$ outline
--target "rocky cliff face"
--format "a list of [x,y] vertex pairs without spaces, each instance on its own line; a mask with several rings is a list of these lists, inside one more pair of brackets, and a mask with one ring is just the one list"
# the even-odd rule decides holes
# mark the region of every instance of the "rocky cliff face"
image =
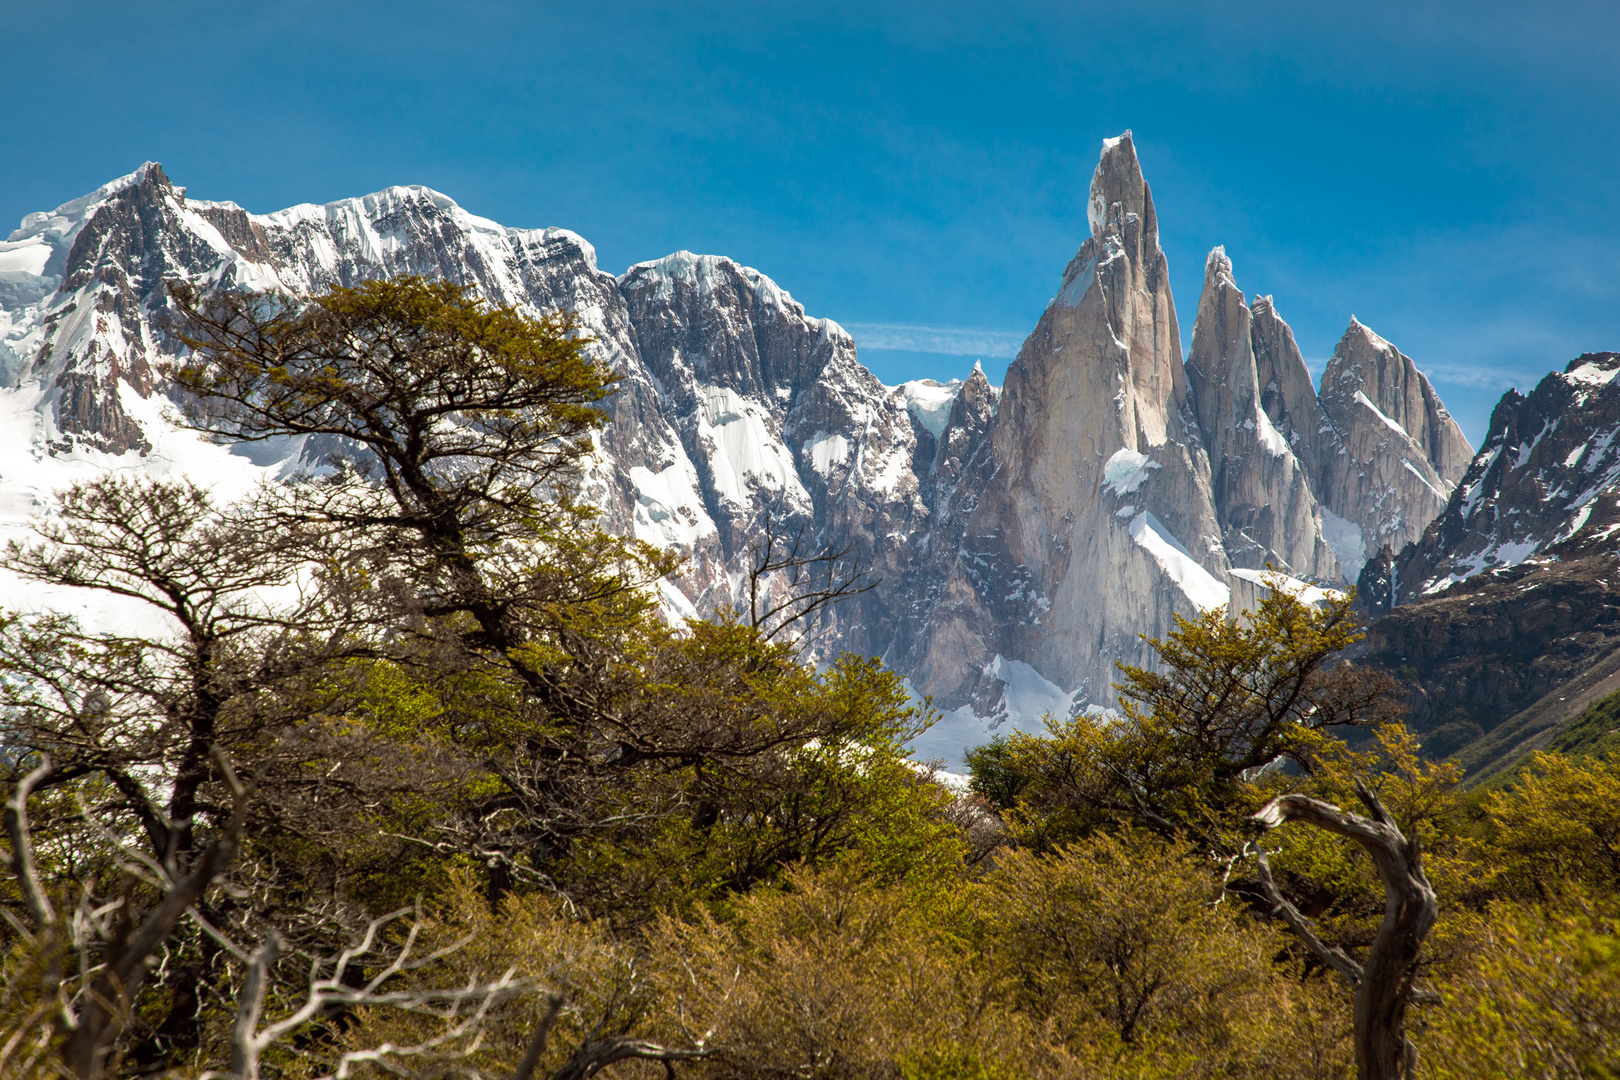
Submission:
[[1558,715],[1557,700],[1565,688],[1620,657],[1620,579],[1614,574],[1620,544],[1620,397],[1620,353],[1597,353],[1578,357],[1561,373],[1548,374],[1528,396],[1511,390],[1495,408],[1487,438],[1439,515],[1417,541],[1368,565],[1361,582],[1380,617],[1370,628],[1365,658],[1400,675],[1411,689],[1411,724],[1426,735],[1431,752],[1444,755],[1484,740],[1469,761],[1480,765],[1513,749],[1516,740],[1495,737],[1514,715],[1548,697],[1538,713]]
[[1228,604],[1227,561],[1210,495],[1209,465],[1196,427],[1180,353],[1180,338],[1151,196],[1128,136],[1108,143],[1091,186],[1089,209],[1091,233],[1065,272],[1061,286],[1009,371],[989,447],[994,466],[947,573],[940,608],[928,614],[925,645],[914,670],[914,683],[949,707],[973,700],[982,707],[994,704],[998,657],[1028,663],[1049,681],[1091,700],[1109,701],[1115,662],[1143,660],[1138,633],[1164,633],[1173,616]]
[[[585,486],[610,528],[686,554],[690,572],[664,590],[672,614],[709,611],[729,602],[768,514],[873,568],[882,585],[841,609],[826,645],[881,655],[944,705],[987,716],[1111,703],[1115,662],[1146,660],[1138,634],[1163,635],[1173,618],[1250,597],[1263,564],[1327,585],[1358,568],[1362,551],[1417,535],[1461,474],[1467,447],[1412,361],[1353,321],[1318,399],[1291,333],[1267,297],[1246,302],[1223,252],[1212,254],[1186,366],[1152,199],[1129,134],[1106,143],[1088,193],[1089,233],[1000,390],[979,369],[964,383],[884,386],[858,362],[853,341],[834,321],[813,317],[765,275],[724,258],[677,253],[612,276],[598,269],[591,245],[566,229],[516,230],[470,215],[439,193],[411,187],[265,215],[189,199],[154,164],[24,224],[0,249],[0,375],[26,470],[0,459],[0,507],[14,528],[55,483],[95,466],[187,471],[203,459],[165,417],[160,365],[176,351],[165,331],[166,280],[300,293],[407,273],[446,278],[532,312],[572,310],[622,379]],[[298,461],[254,461],[283,472]]]
[[1323,516],[1314,485],[1315,439],[1321,412],[1290,330],[1275,314],[1269,300],[1258,301],[1252,312],[1234,281],[1230,261],[1219,247],[1209,256],[1187,370],[1195,396],[1199,425],[1208,442],[1214,501],[1220,519],[1223,545],[1233,565],[1254,570],[1270,566],[1294,576],[1335,581],[1344,576],[1339,561],[1323,534]]
[[[842,606],[834,635],[845,648],[881,654],[893,634],[898,594],[911,575],[915,553],[910,541],[927,514],[914,464],[920,431],[903,395],[884,386],[856,360],[854,340],[832,320],[812,318],[768,277],[728,259],[682,253],[634,267],[617,282],[635,328],[642,362],[659,388],[662,402],[696,471],[701,508],[718,527],[726,564],[736,569],[745,561],[766,515],[776,513],[789,528],[804,528],[821,544],[844,550],[879,577],[879,588]],[[733,599],[711,588],[693,598],[701,610]],[[655,495],[655,476],[645,486]]]
[[[1318,442],[1320,486],[1335,514],[1359,526],[1363,551],[1370,555],[1386,545],[1397,551],[1421,535],[1426,525],[1441,512],[1472,457],[1471,448],[1432,387],[1410,358],[1353,318],[1323,374],[1320,402],[1326,421]],[[1351,576],[1360,569],[1349,559]]]
[[1393,603],[1406,603],[1443,592],[1454,583],[1533,559],[1545,564],[1554,553],[1563,560],[1620,551],[1614,522],[1620,489],[1620,384],[1620,353],[1595,353],[1578,357],[1561,373],[1549,373],[1528,396],[1510,390],[1495,407],[1485,443],[1468,466],[1453,497],[1412,546],[1405,548],[1394,561]]
[[766,276],[726,259],[682,253],[635,267],[619,280],[597,269],[591,245],[566,229],[513,230],[466,213],[444,196],[423,188],[393,188],[363,198],[254,216],[231,204],[190,202],[154,164],[52,213],[31,216],[0,250],[10,271],[0,298],[0,365],[19,393],[38,392],[36,452],[65,460],[88,453],[140,459],[151,449],[148,432],[165,426],[156,366],[177,354],[162,330],[169,307],[162,281],[180,277],[200,285],[306,292],[404,273],[440,277],[472,286],[492,300],[533,311],[572,310],[621,379],[585,490],[611,528],[688,555],[689,571],[666,592],[675,612],[711,610],[734,599],[731,589],[768,513],[809,528],[811,542],[845,547],[884,578],[885,586],[841,611],[835,639],[851,648],[881,650],[893,628],[896,604],[914,555],[907,539],[927,512],[913,463],[922,436],[932,454],[936,437],[911,416],[907,395],[881,385],[855,358],[854,342],[835,322],[814,318]]
[[1253,569],[1268,565],[1298,576],[1324,581],[1356,578],[1370,554],[1403,548],[1438,514],[1469,463],[1470,447],[1429,383],[1408,357],[1353,318],[1327,367],[1318,396],[1291,331],[1269,297],[1256,297],[1251,309],[1235,282],[1231,261],[1219,247],[1209,257],[1187,371],[1210,460],[1214,503],[1222,524],[1222,541],[1234,568]]

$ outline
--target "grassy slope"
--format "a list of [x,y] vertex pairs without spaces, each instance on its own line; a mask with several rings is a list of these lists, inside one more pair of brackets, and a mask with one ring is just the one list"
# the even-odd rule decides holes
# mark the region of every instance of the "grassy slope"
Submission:
[[1467,769],[1468,783],[1492,787],[1508,783],[1534,751],[1547,750],[1574,756],[1596,756],[1620,752],[1620,650],[1604,658],[1581,676],[1460,749],[1455,756]]

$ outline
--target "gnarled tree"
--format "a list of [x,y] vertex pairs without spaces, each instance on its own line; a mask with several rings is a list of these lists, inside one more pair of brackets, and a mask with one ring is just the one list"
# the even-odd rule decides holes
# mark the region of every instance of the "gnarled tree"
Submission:
[[1359,1080],[1410,1080],[1416,1065],[1416,1051],[1405,1032],[1406,1009],[1415,998],[1413,982],[1422,943],[1437,918],[1437,898],[1423,870],[1421,843],[1404,835],[1375,793],[1358,780],[1357,793],[1372,817],[1364,817],[1302,794],[1279,795],[1251,817],[1252,825],[1264,831],[1294,820],[1352,839],[1369,852],[1385,889],[1385,910],[1379,929],[1363,963],[1358,963],[1342,949],[1324,943],[1309,922],[1276,886],[1264,847],[1257,847],[1260,887],[1273,909],[1325,965],[1336,971],[1354,987],[1355,1056]]

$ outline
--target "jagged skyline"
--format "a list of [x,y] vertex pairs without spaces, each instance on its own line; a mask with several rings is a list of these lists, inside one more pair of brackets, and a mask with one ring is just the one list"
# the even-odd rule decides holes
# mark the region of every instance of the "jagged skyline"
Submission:
[[941,376],[963,375],[982,354],[993,377],[1053,291],[1054,273],[1085,235],[1083,196],[1099,139],[1131,127],[1156,184],[1175,296],[1194,305],[1207,250],[1224,243],[1253,293],[1272,294],[1318,371],[1354,313],[1430,370],[1473,442],[1482,439],[1490,406],[1510,381],[1528,386],[1578,352],[1620,345],[1620,214],[1605,194],[1620,166],[1616,13],[1609,6],[1365,5],[1352,20],[1292,6],[1092,5],[819,7],[813,12],[719,4],[599,7],[463,4],[451,20],[433,7],[289,4],[232,13],[185,3],[152,13],[98,2],[8,7],[0,16],[16,118],[0,170],[0,236],[20,217],[156,159],[200,198],[233,198],[257,213],[417,182],[446,192],[471,211],[513,225],[567,227],[592,238],[610,271],[681,249],[728,255],[767,271],[814,310],[854,327],[865,359],[891,384],[935,363]]

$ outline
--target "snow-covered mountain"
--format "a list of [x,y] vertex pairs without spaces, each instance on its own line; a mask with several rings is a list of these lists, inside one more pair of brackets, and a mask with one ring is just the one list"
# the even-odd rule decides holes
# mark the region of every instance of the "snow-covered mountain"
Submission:
[[1620,444],[1620,353],[1591,353],[1544,377],[1528,395],[1509,390],[1493,412],[1487,438],[1440,514],[1417,541],[1398,551],[1386,547],[1362,572],[1361,591],[1371,611],[1382,615],[1369,629],[1364,659],[1398,674],[1409,689],[1411,722],[1434,755],[1460,754],[1471,771],[1504,768],[1524,752],[1545,745],[1590,702],[1620,687]]
[[566,229],[511,229],[467,213],[445,196],[418,186],[256,216],[232,204],[192,201],[154,163],[48,213],[31,214],[0,248],[0,440],[0,527],[14,535],[60,483],[105,467],[194,474],[232,489],[293,465],[207,445],[172,425],[159,369],[178,347],[164,331],[169,277],[208,286],[304,291],[406,273],[448,278],[530,311],[573,310],[622,380],[585,489],[612,529],[685,553],[691,570],[664,590],[673,612],[708,611],[729,602],[768,512],[872,566],[882,584],[840,608],[828,645],[881,655],[954,714],[926,747],[953,758],[1000,716],[1029,724],[1044,711],[1113,703],[1114,661],[1145,659],[1137,634],[1163,635],[1173,615],[1253,602],[1265,564],[1321,585],[1353,578],[1366,554],[1417,537],[1467,467],[1467,444],[1412,361],[1353,320],[1316,394],[1291,333],[1267,297],[1246,303],[1223,251],[1211,253],[1187,366],[1149,190],[1128,134],[1106,142],[1090,191],[1088,236],[1000,390],[978,369],[964,382],[884,385],[859,363],[852,337],[831,320],[812,317],[768,276],[724,258],[679,252],[613,276],[598,269],[591,245]]
[[902,627],[892,659],[941,704],[993,715],[1019,683],[1008,664],[1025,664],[1080,705],[1112,705],[1116,663],[1145,663],[1150,655],[1139,636],[1163,637],[1176,615],[1252,605],[1269,566],[1301,580],[1328,584],[1354,579],[1369,549],[1414,538],[1439,510],[1467,464],[1468,443],[1411,360],[1353,319],[1316,392],[1293,336],[1268,296],[1247,305],[1223,249],[1211,252],[1186,365],[1150,190],[1128,134],[1106,143],[1089,192],[1090,234],[1064,273],[1060,287],[1009,372],[999,411],[976,452],[973,502],[933,507],[930,572],[922,579],[915,627]]
[[1620,384],[1620,353],[1593,353],[1572,360],[1564,372],[1548,373],[1528,396],[1511,389],[1494,409],[1486,441],[1470,464],[1455,495],[1415,544],[1400,550],[1393,562],[1394,594],[1386,594],[1386,602],[1406,602],[1439,593],[1482,572],[1504,570],[1529,560],[1545,562],[1597,554],[1620,555]]

